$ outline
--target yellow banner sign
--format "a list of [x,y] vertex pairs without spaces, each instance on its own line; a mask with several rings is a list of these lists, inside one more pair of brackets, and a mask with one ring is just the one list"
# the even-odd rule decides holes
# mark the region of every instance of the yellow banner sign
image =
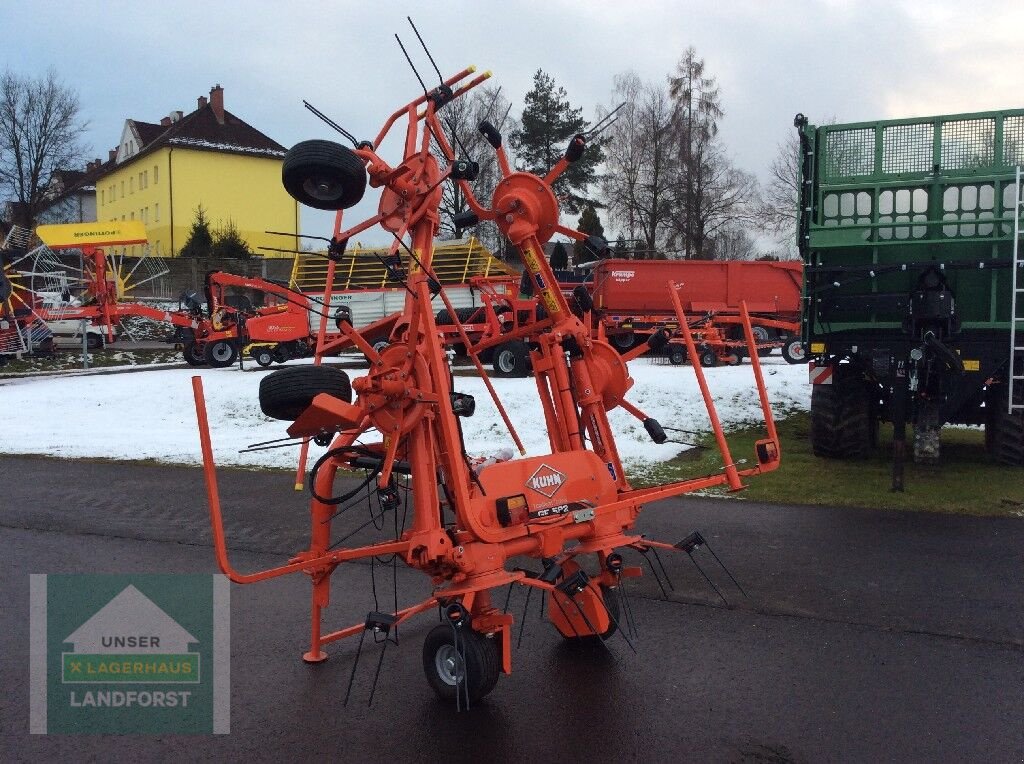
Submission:
[[139,221],[102,222],[58,225],[44,225],[37,227],[36,233],[42,242],[52,249],[111,246],[120,245],[143,244],[147,243],[145,225]]

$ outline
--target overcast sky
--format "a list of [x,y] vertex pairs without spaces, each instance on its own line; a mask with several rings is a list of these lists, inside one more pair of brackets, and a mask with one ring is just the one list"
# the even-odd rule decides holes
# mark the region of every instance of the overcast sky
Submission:
[[[715,2],[516,0],[497,2],[286,2],[198,0],[60,2],[45,0],[1,0],[0,27],[6,31],[0,53],[5,69],[36,75],[50,67],[79,92],[95,158],[117,144],[125,117],[154,122],[174,109],[189,113],[216,82],[224,86],[226,108],[287,147],[302,139],[331,136],[327,128],[301,107],[305,97],[359,137],[371,137],[389,113],[418,94],[418,86],[392,36],[399,32],[423,74],[430,68],[404,18],[411,13],[446,77],[470,64],[492,70],[517,115],[536,69],[542,68],[567,90],[571,102],[591,117],[597,104],[609,104],[613,76],[630,68],[649,81],[664,81],[688,45],[693,45],[719,83],[725,114],[720,131],[735,164],[762,177],[799,111],[816,121],[835,117],[839,122],[1023,107],[1020,34],[1024,33],[1024,2],[900,1],[719,0]],[[329,219],[304,213],[306,233],[328,233]]]

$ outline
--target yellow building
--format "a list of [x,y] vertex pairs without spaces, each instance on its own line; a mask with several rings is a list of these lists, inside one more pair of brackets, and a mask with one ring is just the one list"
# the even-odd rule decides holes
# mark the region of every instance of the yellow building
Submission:
[[[269,257],[279,254],[259,249],[263,246],[297,250],[297,239],[265,234],[269,230],[297,235],[299,228],[299,206],[283,188],[280,175],[285,148],[224,109],[224,90],[217,84],[207,97],[199,96],[196,110],[186,115],[176,110],[156,124],[126,119],[120,142],[106,166],[111,169],[96,182],[97,221],[140,220],[146,225],[151,255],[176,257],[186,242],[198,208],[201,204],[213,232],[233,224],[252,252]],[[127,247],[123,254],[134,256],[142,254],[142,246]]]

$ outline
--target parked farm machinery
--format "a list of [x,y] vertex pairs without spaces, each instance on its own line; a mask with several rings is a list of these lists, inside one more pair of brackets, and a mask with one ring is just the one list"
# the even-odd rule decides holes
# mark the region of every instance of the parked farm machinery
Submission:
[[[685,541],[675,545],[648,539],[634,529],[640,510],[649,502],[713,486],[741,489],[745,478],[776,469],[781,455],[746,309],[741,312],[768,434],[756,443],[754,465],[742,470],[729,453],[709,396],[708,407],[725,468],[714,474],[643,489],[632,488],[623,468],[607,412],[619,407],[640,420],[654,443],[665,444],[671,431],[625,399],[633,384],[626,362],[644,352],[641,346],[622,356],[578,316],[591,308],[585,289],[576,293],[573,305],[559,290],[541,247],[556,232],[580,241],[588,237],[559,223],[559,205],[551,184],[585,152],[589,135],[574,136],[563,157],[543,176],[511,170],[499,132],[486,121],[479,126],[496,154],[502,177],[490,202],[479,201],[472,190],[473,162],[455,155],[438,112],[488,78],[471,66],[394,112],[372,141],[352,141],[354,149],[320,139],[296,144],[284,160],[283,183],[294,199],[319,209],[342,210],[360,202],[367,184],[382,191],[376,215],[344,231],[336,224],[334,253],[342,257],[347,240],[376,224],[394,236],[393,254],[403,249],[415,265],[403,274],[405,298],[398,331],[387,347],[376,349],[363,332],[341,319],[337,328],[369,361],[369,373],[351,380],[335,366],[295,366],[272,372],[260,382],[260,406],[266,415],[289,422],[288,436],[330,446],[310,472],[311,541],[309,547],[278,567],[247,574],[234,569],[228,557],[201,377],[193,381],[217,560],[221,570],[235,583],[252,583],[292,573],[308,574],[312,582],[310,646],[303,659],[313,664],[327,659],[326,645],[347,637],[358,637],[353,677],[366,635],[386,646],[404,623],[417,614],[439,609],[442,621],[425,636],[423,662],[428,681],[440,697],[465,707],[492,691],[500,674],[512,671],[512,616],[501,607],[495,593],[505,587],[522,586],[546,596],[546,617],[566,640],[602,642],[617,633],[626,638],[622,580],[641,572],[625,563],[623,551],[690,550]],[[434,238],[438,229],[441,183],[456,182],[478,220],[494,220],[520,253],[545,315],[510,332],[527,346],[551,453],[473,464],[459,421],[474,414],[475,399],[455,389],[431,299],[440,297],[516,443],[517,436],[483,368],[479,352],[433,271]],[[332,575],[342,564],[386,556],[427,574],[433,593],[418,603],[385,611],[375,610],[354,626],[324,632],[323,618],[330,601]],[[389,529],[381,542],[347,546],[351,533],[336,539],[331,525],[352,506],[374,498],[370,521]],[[399,120],[406,121],[399,163],[387,162],[378,149]],[[338,492],[334,482],[340,473],[366,470],[359,488]],[[533,568],[508,567],[512,558],[531,558]],[[664,334],[653,334],[648,347],[663,346]],[[697,352],[684,323],[691,359]],[[693,367],[706,393],[700,365]]]

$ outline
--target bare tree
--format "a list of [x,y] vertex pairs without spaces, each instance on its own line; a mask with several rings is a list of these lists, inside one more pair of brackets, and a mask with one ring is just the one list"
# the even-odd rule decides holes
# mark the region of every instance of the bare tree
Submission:
[[763,226],[768,230],[782,235],[788,241],[795,238],[798,215],[798,208],[800,184],[800,144],[799,137],[794,130],[777,148],[777,153],[769,168],[768,180],[763,189],[759,215]]
[[666,240],[670,215],[671,187],[678,179],[678,165],[674,160],[672,123],[673,111],[666,90],[644,82],[633,72],[626,72],[615,77],[613,102],[624,104],[612,126],[606,151],[606,172],[602,179],[602,188],[611,219],[647,252],[653,254]]
[[724,114],[721,107],[719,90],[715,78],[706,75],[704,61],[697,57],[695,49],[689,46],[677,65],[675,76],[669,76],[670,94],[674,104],[674,122],[679,160],[682,174],[682,194],[677,197],[680,207],[677,211],[677,232],[686,258],[704,256],[702,248],[704,238],[695,226],[703,201],[700,196],[703,183],[700,175],[708,169],[715,154],[719,120]]
[[757,249],[754,238],[748,229],[742,225],[734,222],[724,226],[718,231],[711,244],[712,259],[721,260],[752,260],[762,253]]
[[[714,257],[713,242],[722,232],[738,225],[749,224],[755,220],[758,185],[754,176],[733,166],[726,156],[717,148],[704,147],[691,161],[687,183],[676,191],[682,198],[677,199],[674,230],[679,240],[690,245],[685,251],[688,256],[707,259]],[[688,191],[693,196],[687,213],[685,195]]]
[[0,193],[17,205],[19,221],[31,227],[47,203],[45,196],[53,172],[77,166],[85,160],[81,140],[87,124],[81,119],[78,94],[59,80],[52,69],[41,78],[23,77],[7,70],[0,80]]
[[[446,123],[446,138],[453,148],[458,159],[478,162],[480,169],[476,180],[471,183],[474,195],[487,207],[500,179],[500,174],[493,149],[479,132],[478,127],[481,121],[488,120],[507,136],[516,128],[515,119],[509,116],[510,104],[498,88],[481,87],[466,96],[450,102],[441,114]],[[445,183],[440,210],[441,218],[439,235],[443,238],[458,238],[463,232],[454,225],[456,216],[470,209],[461,189],[455,183]],[[484,222],[477,226],[474,233],[492,252],[500,250],[503,243],[502,236],[493,222]]]

